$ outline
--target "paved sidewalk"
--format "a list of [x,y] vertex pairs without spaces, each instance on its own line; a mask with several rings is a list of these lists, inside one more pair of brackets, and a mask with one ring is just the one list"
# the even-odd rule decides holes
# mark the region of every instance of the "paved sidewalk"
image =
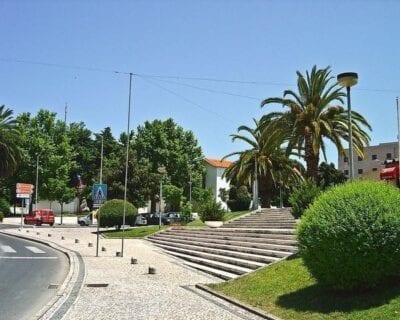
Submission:
[[[203,320],[210,319],[255,320],[260,318],[194,287],[198,283],[213,283],[221,280],[185,266],[181,261],[167,255],[143,239],[125,239],[124,248],[124,258],[116,257],[116,251],[121,251],[121,239],[100,239],[99,257],[95,257],[96,249],[96,241],[95,228],[39,228],[34,231],[31,227],[28,234],[26,230],[10,229],[3,230],[17,235],[54,243],[65,248],[79,252],[83,258],[86,268],[86,273],[83,286],[75,302],[62,319],[69,320],[111,319],[115,320],[124,319],[150,320],[155,319],[190,319]],[[95,288],[85,286],[89,284],[98,284],[105,283],[109,287]],[[156,275],[148,275],[149,266],[156,267]],[[138,259],[138,264],[131,265],[131,257]],[[100,250],[102,246],[106,248],[106,253]],[[89,242],[93,242],[93,247],[88,247]],[[79,239],[79,244],[75,244],[75,239]],[[65,236],[65,240],[61,240],[61,236]],[[40,231],[40,235],[35,234]]]

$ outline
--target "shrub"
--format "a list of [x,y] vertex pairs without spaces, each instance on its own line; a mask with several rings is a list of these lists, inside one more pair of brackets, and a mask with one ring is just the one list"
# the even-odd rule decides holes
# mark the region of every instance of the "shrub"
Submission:
[[2,212],[0,210],[0,222],[3,222],[4,216]]
[[164,185],[163,188],[163,197],[166,203],[166,205],[169,211],[180,211],[181,204],[183,196],[182,197],[183,192],[184,191],[180,188],[173,185]]
[[4,198],[0,198],[0,212],[4,213],[2,214],[8,216],[10,215],[10,205]]
[[192,212],[199,212],[203,204],[213,200],[214,199],[212,191],[210,188],[204,189],[196,187],[194,187],[192,191]]
[[186,202],[181,208],[180,215],[181,213],[181,218],[183,222],[189,222],[191,217],[192,210],[192,206],[191,206],[190,202]]
[[201,207],[199,211],[200,217],[203,222],[206,221],[223,221],[224,214],[224,210],[222,208],[221,203],[212,200],[207,202]]
[[251,196],[246,186],[241,186],[238,188],[234,187],[236,186],[231,186],[229,193],[229,199],[227,202],[229,209],[233,212],[238,211],[248,210],[251,202]]
[[[119,230],[123,222],[123,214],[124,200],[114,199],[104,203],[99,210],[100,216],[100,227],[109,227],[116,226]],[[133,205],[127,201],[126,204],[125,223],[130,225],[134,225],[137,213],[137,209]]]
[[322,192],[320,188],[316,185],[314,181],[310,180],[305,180],[301,185],[293,189],[293,190],[289,197],[288,201],[292,208],[291,211],[295,218],[300,218],[313,202]]
[[300,251],[305,264],[316,279],[323,284],[345,289],[373,287],[388,277],[400,277],[400,194],[398,189],[384,183],[368,181],[359,181],[334,187],[319,197],[315,202],[305,213],[297,230],[297,234]]

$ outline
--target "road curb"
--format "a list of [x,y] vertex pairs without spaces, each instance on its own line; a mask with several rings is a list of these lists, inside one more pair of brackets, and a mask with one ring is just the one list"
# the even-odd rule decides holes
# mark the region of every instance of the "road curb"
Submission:
[[245,310],[263,318],[269,320],[283,320],[271,314],[267,313],[262,310],[252,306],[243,303],[237,300],[226,295],[216,291],[203,284],[196,284],[195,287],[206,292],[226,301]]
[[[44,245],[48,246],[65,254],[69,261],[69,271],[65,279],[54,297],[41,309],[34,315],[32,319],[53,319],[58,310],[64,305],[73,292],[74,286],[81,272],[85,272],[85,268],[81,269],[79,265],[79,258],[83,261],[79,253],[61,246],[51,241],[46,241],[41,239],[37,239],[9,232],[2,230],[0,233],[10,236],[20,238],[22,239],[40,243]],[[79,288],[79,290],[82,288],[84,281],[83,281]],[[86,272],[83,277],[86,278]]]

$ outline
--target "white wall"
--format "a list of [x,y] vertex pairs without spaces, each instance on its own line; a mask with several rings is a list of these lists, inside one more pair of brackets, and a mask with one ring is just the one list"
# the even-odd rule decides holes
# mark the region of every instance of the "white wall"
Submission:
[[227,211],[227,204],[220,199],[219,195],[219,190],[220,188],[224,188],[228,191],[230,189],[230,185],[228,181],[224,178],[222,178],[222,175],[225,169],[223,168],[216,168],[209,165],[206,166],[207,171],[206,172],[205,187],[207,188],[211,188],[211,189],[216,200],[216,201],[221,203],[223,208]]

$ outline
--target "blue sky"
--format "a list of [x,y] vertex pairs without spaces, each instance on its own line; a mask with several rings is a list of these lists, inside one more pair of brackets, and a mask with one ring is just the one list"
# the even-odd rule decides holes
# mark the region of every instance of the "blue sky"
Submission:
[[[363,114],[372,125],[372,144],[397,140],[397,130],[395,97],[400,94],[400,48],[398,39],[400,6],[399,1],[258,1],[252,0],[164,1],[22,1],[0,0],[0,103],[12,108],[16,114],[27,111],[34,114],[42,107],[58,113],[59,118],[64,118],[64,105],[68,103],[68,122],[84,121],[89,129],[98,131],[109,125],[116,137],[127,128],[128,88],[128,75],[112,73],[113,69],[142,75],[134,76],[131,127],[135,128],[146,120],[174,118],[179,125],[194,132],[207,157],[221,157],[233,151],[241,150],[245,145],[231,142],[230,136],[242,124],[251,125],[253,116],[258,118],[269,109],[260,109],[260,101],[266,97],[280,96],[285,88],[295,89],[296,71],[310,70],[315,63],[318,67],[332,66],[332,75],[352,70],[359,74],[359,83],[352,91],[352,108]],[[337,151],[331,146],[328,150],[328,160],[337,163]],[[240,81],[234,82],[197,80],[181,78],[206,78]],[[45,64],[25,63],[16,61],[40,62]],[[164,76],[155,78],[147,75]]]

